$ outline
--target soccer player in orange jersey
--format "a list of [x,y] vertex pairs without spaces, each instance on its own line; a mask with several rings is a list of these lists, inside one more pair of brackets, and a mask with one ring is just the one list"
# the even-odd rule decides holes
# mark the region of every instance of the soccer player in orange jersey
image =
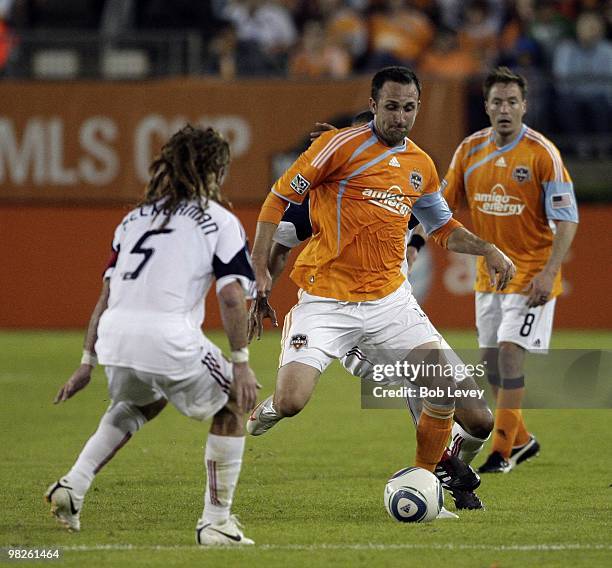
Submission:
[[[486,402],[480,399],[479,404],[471,404],[465,408],[456,404],[450,444],[434,471],[444,488],[451,494],[457,510],[468,509],[483,509],[484,505],[474,491],[458,488],[465,485],[465,478],[475,474],[470,465],[491,435],[492,416],[483,424],[482,416],[485,412]],[[309,209],[309,196],[300,204],[289,204],[275,233],[269,261],[269,270],[274,284],[283,271],[292,249],[308,240],[313,234]],[[360,346],[353,346],[339,361],[347,372],[363,381],[381,385],[380,377],[374,378],[377,365]],[[419,223],[415,216],[410,217],[406,239],[407,258],[401,269],[407,278],[404,284],[409,294],[413,291],[408,276],[411,253],[415,256],[424,239],[419,235],[412,235],[413,230]],[[421,413],[422,402],[420,397],[413,394],[406,396],[407,408],[416,427]],[[250,313],[250,339],[255,336],[259,339],[263,328],[262,313],[253,308]],[[439,336],[442,347],[449,362],[456,364],[458,371],[466,366],[440,334]],[[354,116],[350,126],[366,125],[374,119],[373,114],[368,110]],[[311,133],[311,142],[326,131],[337,129],[328,123],[316,123],[316,130]],[[458,387],[464,389],[479,389],[473,378],[462,375],[463,379],[457,382]],[[394,382],[393,384],[411,386],[409,381]],[[477,419],[470,420],[475,410]]]
[[554,143],[521,122],[527,110],[526,80],[503,66],[490,73],[484,81],[485,109],[492,125],[465,138],[456,151],[442,186],[447,202],[453,211],[465,200],[469,208],[475,233],[502,248],[516,262],[517,274],[503,291],[490,287],[485,264],[478,258],[476,282],[476,321],[479,345],[488,364],[489,376],[497,401],[492,452],[478,471],[482,473],[506,472],[539,452],[539,443],[526,429],[521,409],[524,392],[524,360],[526,351],[546,353],[549,347],[556,298],[561,292],[561,265],[576,233],[578,214],[572,182]]
[[[274,395],[260,404],[252,414],[247,427],[251,434],[262,434],[283,418],[296,415],[308,402],[320,375],[333,360],[341,358],[355,345],[367,346],[373,351],[402,353],[402,360],[445,363],[438,334],[405,286],[401,266],[405,256],[405,238],[410,213],[414,214],[438,243],[454,251],[484,256],[493,286],[503,290],[514,274],[514,264],[495,246],[475,236],[454,219],[439,190],[439,180],[431,158],[407,137],[415,121],[420,103],[420,84],[414,72],[402,67],[390,67],[380,71],[373,77],[370,104],[375,119],[367,125],[323,133],[297,160],[274,185],[261,211],[252,255],[259,298],[264,299],[269,294],[271,285],[268,263],[274,235],[287,204],[301,202],[309,194],[313,236],[295,263],[291,276],[300,288],[298,303],[286,317],[283,332],[281,360]],[[442,456],[452,425],[454,398],[445,395],[425,398],[417,429],[416,465],[433,471]],[[454,384],[453,376],[425,377],[426,386],[439,386],[445,394]],[[484,423],[489,419],[487,408],[480,416]]]

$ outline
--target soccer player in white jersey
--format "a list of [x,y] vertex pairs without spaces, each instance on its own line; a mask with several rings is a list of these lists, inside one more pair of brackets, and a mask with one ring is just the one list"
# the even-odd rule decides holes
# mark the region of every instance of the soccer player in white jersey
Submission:
[[[151,177],[140,205],[126,215],[115,231],[112,258],[104,275],[102,291],[88,326],[81,365],[60,389],[54,403],[66,401],[88,384],[98,359],[105,366],[111,403],[93,435],[87,442],[72,468],[48,489],[46,497],[56,518],[70,531],[79,531],[82,504],[96,474],[146,422],[152,419],[170,402],[184,415],[201,421],[213,417],[205,451],[207,474],[203,513],[196,526],[196,543],[209,546],[251,544],[230,509],[240,470],[245,441],[243,416],[255,405],[257,381],[248,363],[246,298],[251,294],[254,277],[244,231],[239,220],[225,208],[220,189],[230,158],[229,144],[212,128],[203,129],[186,126],[171,137],[150,167]],[[224,327],[232,351],[231,362],[203,335],[204,301],[214,279]]]

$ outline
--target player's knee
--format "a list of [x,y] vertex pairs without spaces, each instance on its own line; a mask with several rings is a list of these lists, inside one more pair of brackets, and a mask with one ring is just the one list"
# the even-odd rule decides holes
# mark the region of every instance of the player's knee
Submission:
[[302,401],[293,394],[288,394],[276,393],[274,399],[273,405],[277,413],[284,417],[291,417],[297,415],[304,407],[306,401]]
[[137,406],[122,400],[121,402],[113,403],[106,412],[101,421],[108,424],[122,431],[133,434],[141,428],[147,420],[145,416]]
[[492,431],[494,426],[494,416],[488,407],[484,408],[478,409],[457,408],[455,412],[455,419],[462,428],[468,433],[476,438],[487,439]]
[[522,374],[524,356],[525,352],[524,348],[516,344],[509,342],[502,342],[499,346],[499,371],[502,376],[507,377],[517,376]]
[[524,348],[517,344],[509,341],[500,342],[498,350],[499,354],[509,356],[515,355],[519,355],[524,352]]
[[514,343],[510,342],[503,342],[499,344],[499,362],[500,366],[516,364],[522,362],[523,357],[525,352],[524,348]]
[[143,415],[147,421],[150,421],[156,417],[166,406],[168,402],[166,398],[162,398],[148,405],[136,407]]
[[474,436],[481,439],[487,439],[493,430],[494,426],[494,417],[491,411],[487,408],[488,409],[478,412],[478,416],[476,421],[472,428],[470,428],[470,433]]

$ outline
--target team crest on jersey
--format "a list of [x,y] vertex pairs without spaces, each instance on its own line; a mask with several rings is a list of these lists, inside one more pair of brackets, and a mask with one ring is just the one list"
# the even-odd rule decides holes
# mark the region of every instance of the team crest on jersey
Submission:
[[290,184],[291,188],[299,195],[303,195],[307,191],[310,186],[310,182],[303,176],[299,173],[291,180]]
[[297,334],[292,336],[290,343],[290,345],[296,349],[297,350],[301,349],[303,347],[307,347],[308,345],[308,340],[307,335],[303,334]]
[[422,176],[418,171],[414,170],[410,173],[409,180],[410,183],[417,192],[421,192],[422,188],[423,180]]
[[520,165],[513,170],[512,177],[515,180],[520,183],[531,180],[531,173],[528,167]]

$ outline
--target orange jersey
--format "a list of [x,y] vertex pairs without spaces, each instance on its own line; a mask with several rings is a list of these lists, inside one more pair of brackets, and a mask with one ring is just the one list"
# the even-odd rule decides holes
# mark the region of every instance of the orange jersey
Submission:
[[[451,209],[457,209],[464,197],[470,209],[474,232],[480,237],[495,244],[511,258],[517,267],[517,274],[503,293],[523,293],[530,282],[545,266],[552,251],[553,233],[549,221],[556,220],[578,222],[578,215],[572,182],[556,147],[546,138],[524,125],[516,140],[499,149],[494,141],[492,128],[486,128],[464,139],[456,151],[445,179],[442,183],[443,193]],[[484,261],[480,256],[477,262],[476,292],[493,292]],[[551,298],[562,292],[560,271],[556,277]]]
[[381,298],[396,290],[405,280],[401,267],[405,254],[405,239],[408,221],[412,210],[424,212],[418,216],[430,232],[448,226],[451,214],[439,191],[439,180],[432,159],[407,137],[401,145],[391,148],[378,141],[371,123],[363,126],[325,132],[296,161],[273,186],[272,192],[287,201],[300,204],[308,192],[310,196],[310,216],[314,235],[296,261],[291,276],[296,284],[311,294],[346,301],[363,301]]

